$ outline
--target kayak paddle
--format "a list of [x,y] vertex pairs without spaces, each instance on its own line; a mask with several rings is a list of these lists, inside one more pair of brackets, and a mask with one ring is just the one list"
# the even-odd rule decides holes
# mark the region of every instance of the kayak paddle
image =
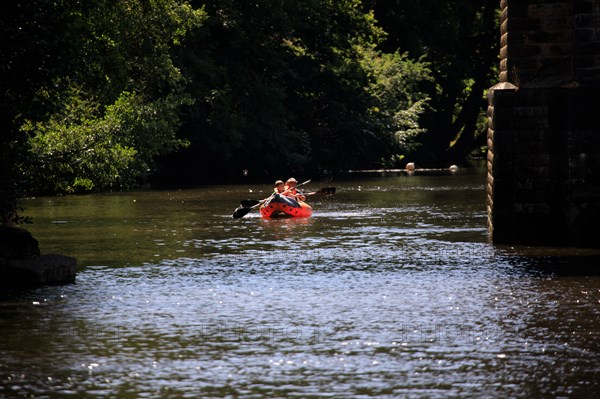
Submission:
[[245,207],[241,206],[237,208],[236,209],[233,214],[233,218],[241,218],[245,216],[247,214],[255,207],[261,203],[259,201],[259,204],[257,204],[251,207]]
[[242,207],[246,207],[248,208],[258,204],[262,202],[261,201],[254,199],[245,199],[240,202],[240,204]]
[[[335,193],[336,189],[335,187],[324,187],[317,191],[304,194],[305,196],[320,195],[332,195]],[[245,199],[240,202],[241,207],[249,208],[261,203],[265,201],[264,200],[260,201],[255,199]]]

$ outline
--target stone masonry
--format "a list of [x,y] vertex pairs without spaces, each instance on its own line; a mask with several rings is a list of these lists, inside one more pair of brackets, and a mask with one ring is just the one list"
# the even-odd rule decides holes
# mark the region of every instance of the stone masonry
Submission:
[[502,0],[500,68],[500,83],[489,89],[488,170],[487,201],[489,234],[492,242],[502,244],[545,245],[588,247],[600,247],[600,160],[600,0],[553,1],[549,0]]

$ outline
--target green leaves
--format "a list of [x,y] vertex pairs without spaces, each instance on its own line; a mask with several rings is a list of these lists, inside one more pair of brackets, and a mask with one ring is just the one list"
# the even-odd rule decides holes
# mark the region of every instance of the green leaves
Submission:
[[[53,56],[67,54],[61,61],[67,68],[46,67],[49,76],[39,80],[36,90],[29,99],[31,111],[15,118],[19,130],[22,155],[19,159],[19,167],[27,178],[30,192],[47,194],[131,187],[144,180],[154,168],[157,157],[184,146],[186,141],[176,138],[180,123],[181,108],[192,103],[190,96],[184,93],[185,79],[173,62],[171,51],[191,29],[197,29],[205,19],[204,11],[192,8],[186,1],[172,0],[150,1],[136,0],[120,1],[100,0],[96,2],[49,2],[33,0],[40,21],[45,21],[55,14],[60,15],[62,24],[46,24],[42,29],[50,30],[50,36],[61,37],[65,48],[58,52],[51,47],[45,58],[52,60]],[[24,37],[26,53],[37,46],[37,36]],[[18,16],[27,20],[27,14]]]
[[457,0],[390,0],[373,2],[376,18],[388,34],[382,45],[388,52],[399,48],[408,52],[413,57],[426,57],[430,66],[434,80],[424,88],[431,98],[420,124],[429,130],[429,134],[422,137],[423,150],[419,155],[423,162],[441,165],[462,162],[472,149],[485,144],[486,130],[480,121],[485,119],[487,104],[484,100],[484,92],[497,79],[498,45],[500,41],[498,35],[499,2],[468,2]]
[[370,49],[362,49],[363,66],[369,73],[371,80],[367,90],[375,101],[372,110],[372,117],[380,124],[382,129],[392,133],[395,141],[394,152],[396,156],[414,149],[416,136],[426,131],[419,124],[419,119],[425,110],[429,97],[420,88],[423,82],[432,80],[431,73],[428,63],[409,59],[407,54],[393,53],[383,53]]
[[109,114],[103,117],[98,115],[99,105],[93,101],[82,97],[81,93],[73,92],[65,101],[63,110],[52,115],[48,121],[42,122],[27,121],[22,128],[29,137],[29,163],[22,167],[40,192],[71,192],[107,188],[125,183],[120,171],[125,171],[133,161],[136,153],[135,149],[120,142],[118,121]]
[[[360,0],[255,1],[209,0],[189,2],[184,0],[102,0],[87,2],[33,0],[14,12],[17,21],[4,30],[19,39],[19,46],[8,46],[4,53],[10,61],[1,70],[17,76],[12,61],[27,69],[36,79],[3,86],[16,102],[8,117],[14,125],[13,136],[3,143],[15,143],[19,156],[13,158],[28,181],[30,193],[79,192],[130,187],[148,178],[159,166],[173,175],[212,177],[247,170],[252,174],[302,172],[306,169],[341,169],[357,167],[379,167],[382,160],[400,156],[410,149],[415,137],[423,131],[419,122],[429,100],[422,92],[422,83],[430,80],[429,65],[402,52],[383,53],[379,47],[385,37],[372,12],[366,12]],[[20,38],[15,32],[21,25],[29,27]],[[61,45],[43,42],[45,35]],[[24,60],[34,59],[31,67]],[[178,152],[169,158],[164,155]]]
[[175,137],[178,120],[178,107],[189,102],[185,97],[175,98],[169,96],[151,103],[144,103],[138,94],[123,92],[116,102],[104,108],[80,91],[73,89],[65,100],[63,109],[51,115],[48,121],[35,123],[27,120],[22,129],[29,137],[29,159],[32,165],[23,165],[23,169],[27,170],[30,178],[42,192],[75,192],[104,189],[116,189],[130,187],[146,176],[152,166],[154,157],[179,148],[185,143]]
[[299,170],[306,167],[323,168],[378,167],[381,157],[407,149],[409,140],[419,131],[418,119],[426,99],[418,89],[419,83],[428,78],[429,70],[421,62],[409,60],[406,55],[380,53],[376,48],[386,34],[377,25],[372,13],[363,11],[362,3],[357,0],[313,0],[298,2],[267,1],[263,2],[203,1],[210,16],[206,25],[193,35],[183,52],[184,72],[190,82],[194,97],[211,101],[199,102],[187,125],[194,128],[185,131],[192,143],[190,150],[196,160],[202,154],[209,164],[221,165],[226,162],[233,169],[257,169],[263,171]]

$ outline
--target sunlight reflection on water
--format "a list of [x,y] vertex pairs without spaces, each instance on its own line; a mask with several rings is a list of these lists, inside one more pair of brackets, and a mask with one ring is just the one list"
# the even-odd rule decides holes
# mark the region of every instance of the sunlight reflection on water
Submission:
[[[186,190],[141,192],[29,200],[25,205],[35,221],[30,230],[40,240],[43,251],[74,254],[82,265],[76,284],[3,294],[0,301],[0,397],[46,396],[51,397],[185,397],[413,397],[417,398],[590,396],[600,389],[600,280],[597,275],[560,273],[545,267],[557,259],[549,250],[529,257],[524,249],[498,248],[487,243],[484,194],[481,174],[445,176],[375,178],[326,183],[339,189],[334,197],[313,199],[314,215],[308,219],[262,220],[254,212],[241,219],[230,218],[240,199],[248,197],[248,186],[227,186]],[[260,198],[263,187],[251,186],[251,194]]]

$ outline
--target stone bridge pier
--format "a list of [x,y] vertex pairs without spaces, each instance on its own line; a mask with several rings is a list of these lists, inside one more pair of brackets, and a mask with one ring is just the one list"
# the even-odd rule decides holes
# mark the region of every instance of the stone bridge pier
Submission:
[[492,242],[500,244],[600,247],[600,0],[502,0],[500,67],[500,82],[489,90],[488,168],[487,201],[489,234]]

